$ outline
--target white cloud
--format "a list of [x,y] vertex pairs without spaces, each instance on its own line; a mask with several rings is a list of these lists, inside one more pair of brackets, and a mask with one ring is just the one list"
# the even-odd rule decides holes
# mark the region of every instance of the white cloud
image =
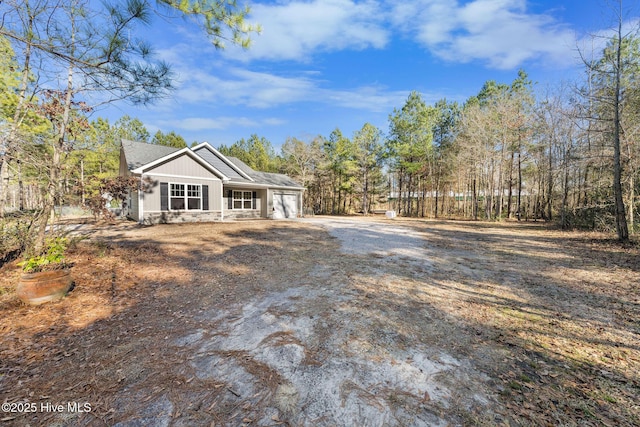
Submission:
[[267,118],[263,120],[262,119],[262,123],[269,126],[280,126],[288,123],[288,121],[283,119],[277,118]]
[[173,120],[162,120],[162,128],[192,131],[200,131],[223,130],[238,128],[253,128],[269,126],[278,126],[287,122],[277,118],[252,119],[245,117],[223,116],[217,117],[190,117]]
[[536,61],[557,67],[572,66],[575,59],[576,32],[556,18],[557,8],[533,13],[530,9],[533,2],[529,0],[418,0],[407,1],[385,0],[284,0],[267,3],[254,3],[249,20],[261,24],[264,32],[252,36],[253,46],[246,51],[230,44],[225,51],[217,51],[209,45],[203,47],[202,42],[195,48],[185,43],[180,50],[165,52],[161,57],[175,64],[183,59],[185,50],[197,50],[199,55],[217,61],[232,59],[247,62],[258,60],[308,62],[322,53],[350,50],[385,49],[395,35],[401,34],[414,40],[439,58],[456,63],[481,62],[493,68],[504,69],[517,68],[527,61]]
[[437,56],[448,61],[459,62],[483,61],[492,67],[502,69],[512,69],[529,60],[539,60],[557,65],[571,65],[573,58],[572,50],[575,45],[575,33],[568,28],[560,24],[551,15],[528,13],[526,0],[475,0],[462,5],[458,1],[444,0],[424,0],[393,7],[392,20],[397,28],[412,36]]
[[[247,62],[258,60],[308,62],[321,53],[349,50],[382,49],[387,47],[395,33],[404,34],[425,47],[436,56],[448,61],[460,63],[480,61],[493,68],[506,69],[517,68],[527,61],[535,60],[558,66],[569,66],[575,58],[576,35],[573,30],[553,16],[554,12],[534,13],[529,10],[530,0],[418,0],[406,1],[384,0],[284,0],[266,4],[261,2],[253,5],[250,20],[262,25],[262,34],[252,36],[253,44],[247,51],[231,44],[223,51],[217,51],[210,46],[197,46],[198,53],[206,58],[231,59]],[[184,58],[184,50],[193,49],[186,44],[170,53],[164,52],[163,58],[174,64]]]
[[186,129],[194,131],[217,129],[226,129],[232,126],[243,127],[249,127],[256,126],[258,123],[254,120],[244,117],[224,117],[208,118],[191,117],[172,122],[172,126],[179,129]]
[[403,104],[410,91],[387,91],[385,87],[368,86],[364,86],[345,90],[316,89],[316,93],[317,97],[327,104],[343,108],[349,108],[377,113],[384,112],[391,112],[393,108]]
[[225,51],[225,56],[244,61],[256,59],[305,61],[318,52],[328,52],[348,49],[359,50],[369,48],[384,48],[389,41],[390,33],[384,26],[384,16],[381,12],[381,6],[378,2],[371,0],[357,2],[353,0],[313,0],[311,1],[290,1],[271,4],[256,4],[252,6],[251,20],[261,24],[262,34],[252,36],[253,43],[250,49],[245,51],[238,48],[230,47]]
[[182,83],[175,93],[175,97],[180,103],[187,104],[212,105],[242,105],[257,108],[267,108],[305,100],[307,96],[313,89],[315,83],[305,77],[284,77],[262,72],[257,72],[239,68],[228,68],[226,69],[214,69],[210,72],[195,69],[188,71],[189,75],[184,78]]
[[[199,50],[180,45],[181,61],[175,64],[178,77],[177,87],[171,99],[165,101],[158,108],[165,112],[195,106],[208,109],[223,105],[231,107],[248,107],[260,109],[269,109],[303,102],[327,105],[336,107],[362,109],[366,111],[379,112],[391,109],[407,96],[408,91],[388,91],[384,86],[366,85],[345,89],[332,89],[325,86],[330,83],[322,79],[322,73],[314,70],[283,71],[281,76],[273,72],[255,71],[236,66],[230,66],[225,62],[205,64],[199,57]],[[164,51],[163,56],[168,58],[175,57],[176,52]],[[197,127],[201,124],[193,121],[192,126]]]

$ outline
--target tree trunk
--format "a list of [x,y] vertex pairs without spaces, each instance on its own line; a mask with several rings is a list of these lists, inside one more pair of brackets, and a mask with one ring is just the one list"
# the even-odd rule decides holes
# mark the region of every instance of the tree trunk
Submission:
[[402,170],[399,170],[398,175],[398,182],[397,205],[397,214],[401,216],[402,210],[402,200],[403,180],[403,174]]
[[0,218],[3,218],[5,215],[5,208],[8,202],[9,186],[10,182],[9,165],[10,154],[10,149],[7,147],[4,154],[0,160]]
[[493,209],[495,186],[495,177],[493,161],[491,163],[491,171],[489,177],[487,177],[491,180],[487,183],[488,190],[485,194],[485,201],[486,219],[493,219]]
[[473,178],[473,195],[472,206],[473,216],[474,220],[478,221],[478,200],[476,188],[476,180],[477,179]]
[[84,174],[84,161],[82,158],[80,163],[81,175],[81,205],[84,206],[85,204],[85,193]]
[[501,220],[502,216],[503,199],[504,189],[503,184],[504,186],[503,165],[504,159],[501,157],[499,165],[498,180],[498,189],[499,193],[497,197],[495,213],[496,219]]
[[342,174],[341,172],[338,176],[338,193],[337,210],[339,214],[340,212],[340,211],[342,204],[342,195],[343,197],[342,190]]
[[516,213],[518,221],[520,221],[522,216],[521,211],[521,206],[522,184],[522,179],[521,158],[521,154],[522,153],[518,152],[518,176],[517,209],[517,213]]
[[568,161],[570,152],[565,152],[564,167],[563,195],[562,201],[561,220],[561,225],[562,229],[568,229],[567,214],[568,195],[569,189],[569,168]]
[[22,164],[20,160],[20,159],[17,160],[18,172],[18,191],[19,205],[19,209],[21,212],[25,210],[24,197],[24,186],[22,174]]
[[64,93],[63,109],[60,117],[55,139],[53,143],[53,150],[50,167],[48,184],[43,205],[43,211],[38,230],[35,246],[36,254],[45,247],[45,238],[48,222],[51,221],[52,227],[55,214],[54,207],[60,190],[62,163],[62,155],[64,151],[65,139],[70,118],[73,95],[73,66],[71,63],[68,68],[67,83],[67,87]]
[[408,177],[407,187],[407,191],[408,193],[406,199],[406,207],[405,212],[408,217],[412,216],[412,176],[410,173]]
[[368,213],[368,175],[365,171],[363,182],[363,193],[362,210],[365,217]]
[[635,221],[634,213],[635,207],[635,188],[634,190],[635,181],[632,173],[630,176],[629,190],[629,194],[628,211],[629,215],[628,222],[631,228],[631,233],[633,234],[635,229],[634,225]]
[[513,188],[512,190],[513,184],[513,165],[515,158],[515,152],[512,150],[510,163],[509,168],[508,194],[507,207],[507,218],[512,219],[512,204]]
[[[618,40],[616,56],[615,85],[614,108],[614,133],[613,137],[614,153],[614,179],[613,186],[615,202],[616,218],[616,226],[618,238],[621,242],[626,242],[629,240],[628,227],[626,219],[626,212],[623,198],[622,183],[622,171],[620,147],[621,127],[620,108],[621,110],[621,86],[622,62],[621,58],[622,44],[622,15],[618,21]],[[619,7],[622,8],[621,2]]]
[[553,163],[552,165],[553,158],[552,154],[553,146],[553,140],[551,140],[549,147],[548,170],[548,176],[546,202],[547,213],[545,219],[551,222],[552,218],[552,203],[553,181]]
[[[25,47],[24,56],[24,65],[21,77],[18,100],[14,114],[13,121],[6,142],[3,155],[0,158],[0,218],[5,217],[5,206],[9,192],[10,174],[9,166],[12,159],[12,153],[15,149],[14,145],[16,142],[23,116],[24,103],[29,82],[31,53],[32,48],[31,43],[27,42]],[[33,29],[33,18],[28,23],[28,29]]]
[[439,196],[438,191],[438,187],[436,183],[435,192],[435,201],[434,212],[435,216],[434,216],[437,220],[438,216],[438,198]]

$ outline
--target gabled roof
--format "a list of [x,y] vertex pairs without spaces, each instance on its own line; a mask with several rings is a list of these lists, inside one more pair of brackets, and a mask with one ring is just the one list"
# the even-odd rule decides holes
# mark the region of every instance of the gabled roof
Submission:
[[192,148],[192,150],[214,167],[223,173],[232,181],[253,181],[253,179],[243,171],[235,165],[226,157],[208,143],[204,142],[195,147]]
[[209,170],[215,175],[221,178],[225,183],[238,184],[243,186],[272,187],[298,189],[304,190],[304,187],[286,175],[256,171],[240,160],[234,157],[226,157],[206,142],[198,145],[192,149],[187,147],[180,149],[172,147],[133,141],[122,139],[122,150],[130,172],[140,174],[158,165],[183,155],[189,156]]
[[178,148],[140,142],[122,139],[121,142],[128,168],[130,171],[138,168],[170,154],[180,150]]
[[256,171],[239,159],[234,157],[228,157],[228,159],[253,179],[256,183],[263,184],[274,187],[289,187],[303,189],[304,187],[286,175],[282,174]]
[[235,157],[230,156],[227,158],[231,161],[240,169],[246,174],[250,176],[251,175],[256,173],[256,171],[254,170],[249,166],[241,160]]
[[131,141],[122,139],[122,147],[129,171],[136,174],[141,174],[153,167],[183,155],[188,156],[207,169],[214,175],[220,178],[224,181],[228,181],[229,178],[187,147],[181,149],[154,144]]

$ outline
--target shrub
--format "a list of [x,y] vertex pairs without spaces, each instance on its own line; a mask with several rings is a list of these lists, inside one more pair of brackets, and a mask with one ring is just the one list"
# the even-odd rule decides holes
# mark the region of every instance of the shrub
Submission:
[[30,244],[31,240],[31,235],[30,230],[34,220],[34,215],[28,214],[14,214],[7,216],[0,221],[0,266],[20,256]]
[[95,218],[102,217],[108,220],[114,220],[114,215],[107,207],[114,201],[121,205],[126,199],[130,191],[138,190],[139,180],[135,177],[117,177],[100,179],[97,183],[94,184],[97,188],[94,194],[86,200],[86,205],[91,211]]
[[[565,224],[560,224],[564,228],[610,232],[615,231],[616,227],[615,222],[615,214],[613,205],[606,205],[604,206],[591,206],[578,208],[565,212]],[[556,217],[559,221],[561,216]]]
[[45,242],[46,248],[42,254],[28,257],[17,265],[22,267],[24,271],[29,273],[36,272],[62,269],[68,266],[65,261],[65,253],[69,244],[68,239],[64,237],[54,237],[49,239]]

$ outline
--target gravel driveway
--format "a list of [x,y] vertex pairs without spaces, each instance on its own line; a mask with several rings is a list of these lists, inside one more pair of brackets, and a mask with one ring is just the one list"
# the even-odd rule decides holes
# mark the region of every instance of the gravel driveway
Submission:
[[328,217],[297,220],[175,224],[141,227],[131,223],[87,225],[80,231],[88,237],[69,253],[76,288],[62,301],[35,307],[21,305],[13,290],[21,271],[15,264],[2,266],[0,285],[0,400],[5,404],[28,402],[38,408],[77,402],[90,404],[90,413],[45,411],[3,414],[6,425],[105,426],[351,426],[638,425],[638,307],[638,247],[622,247],[596,235],[555,231],[536,223],[489,223],[401,219]]
[[[195,356],[192,362],[198,377],[224,381],[229,386],[228,405],[239,398],[253,400],[256,406],[262,397],[259,378],[267,372],[278,380],[268,405],[252,421],[261,426],[271,425],[282,417],[293,425],[308,426],[391,426],[400,425],[423,426],[446,426],[455,421],[443,415],[455,406],[463,412],[487,405],[490,398],[485,386],[486,378],[467,360],[456,358],[434,345],[421,342],[419,331],[433,321],[427,312],[414,312],[411,317],[421,323],[407,324],[395,310],[398,301],[386,307],[384,301],[366,301],[373,298],[357,285],[362,281],[390,284],[418,278],[426,279],[431,266],[425,247],[427,243],[419,232],[393,223],[369,222],[323,218],[303,221],[323,228],[339,241],[342,255],[334,259],[318,259],[309,276],[300,279],[310,285],[289,287],[283,291],[270,293],[216,314],[217,327],[215,331],[200,330],[177,340],[175,344],[189,348]],[[399,277],[396,271],[399,267],[403,270]]]

